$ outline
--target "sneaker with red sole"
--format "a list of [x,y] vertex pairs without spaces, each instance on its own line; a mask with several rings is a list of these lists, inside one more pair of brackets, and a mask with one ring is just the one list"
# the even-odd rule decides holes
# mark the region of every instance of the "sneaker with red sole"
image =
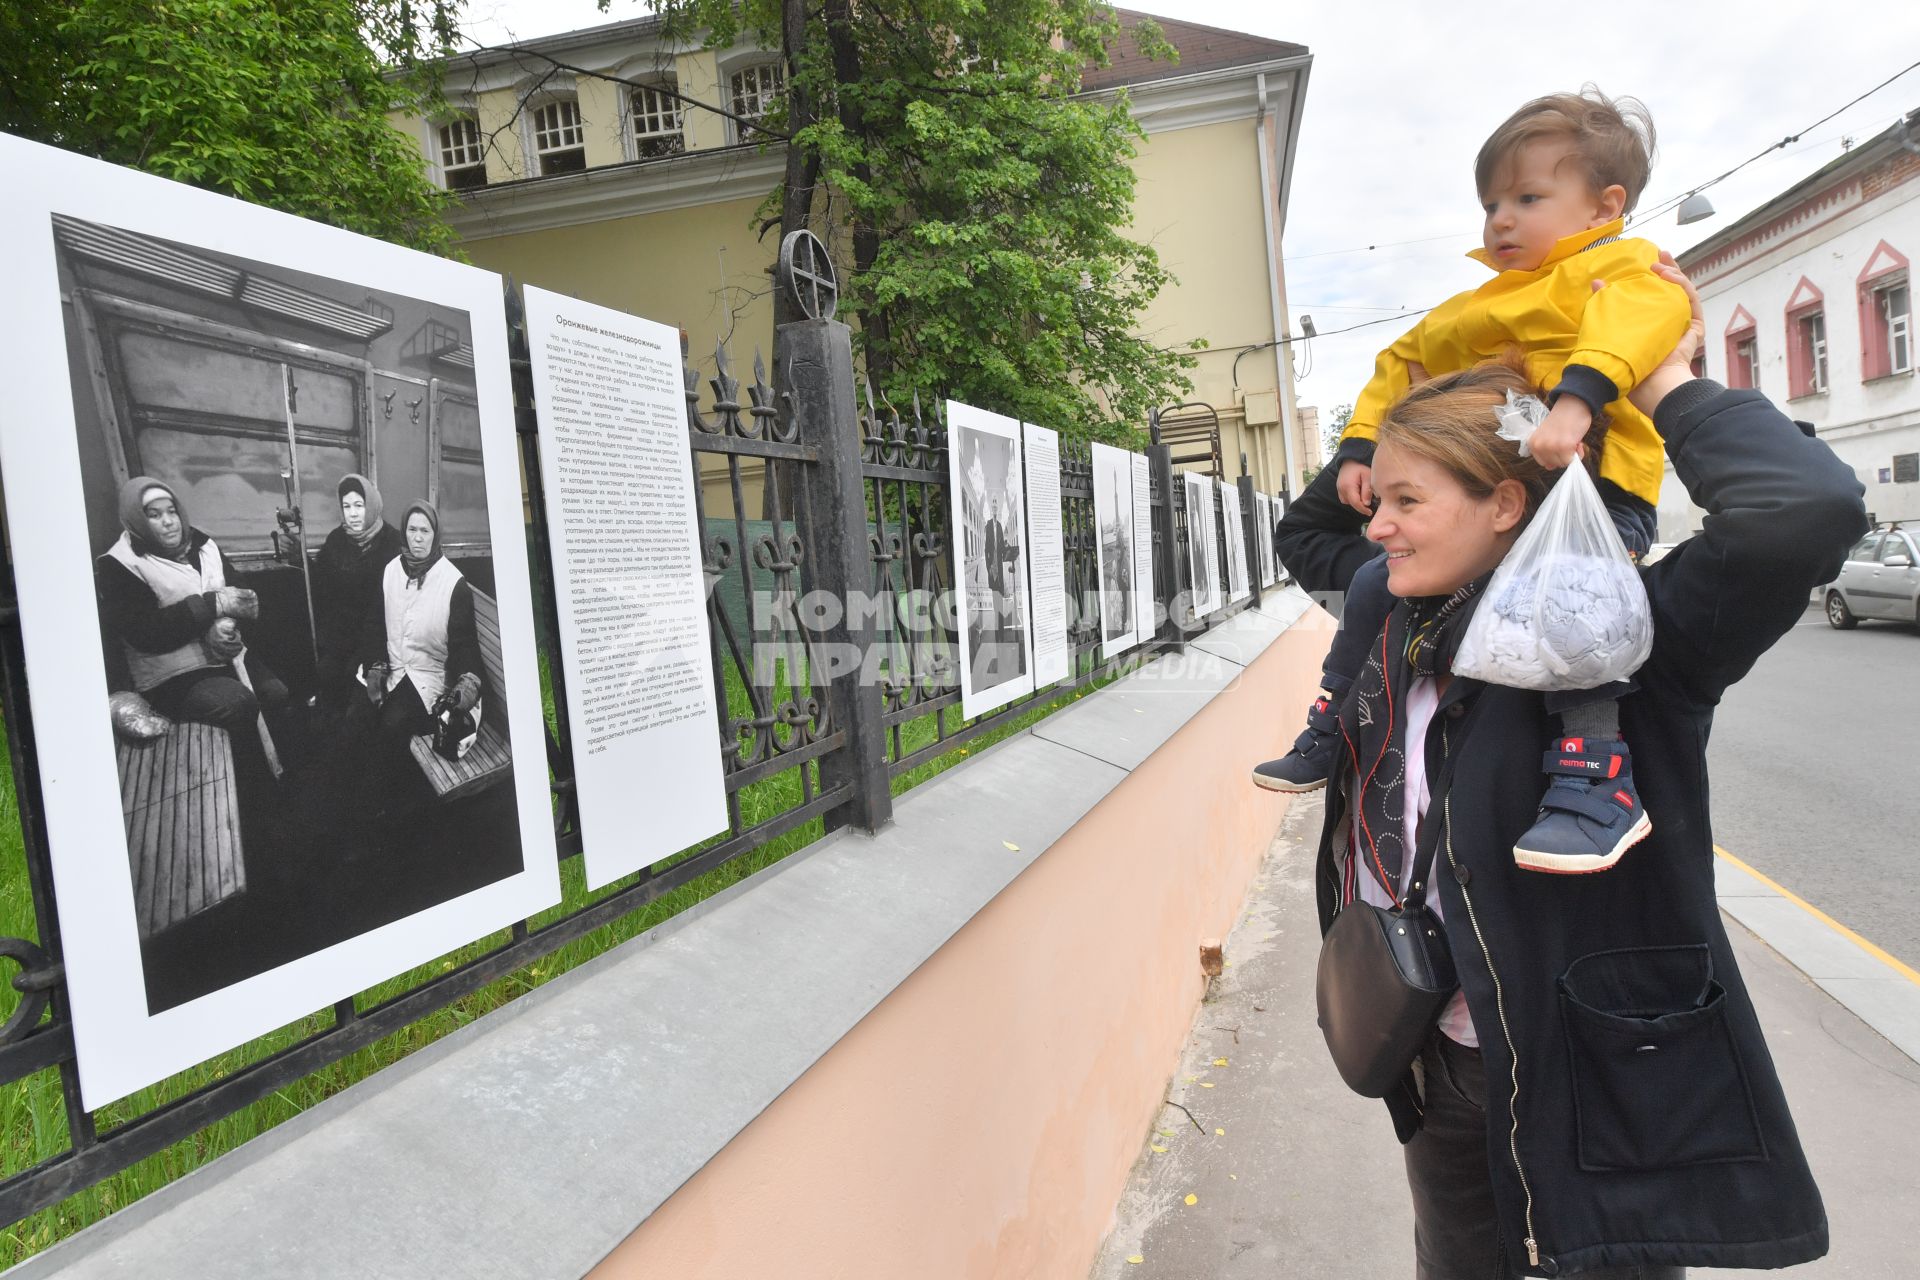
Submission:
[[1329,698],[1322,696],[1313,703],[1309,712],[1307,726],[1286,756],[1257,765],[1253,771],[1253,782],[1262,788],[1274,791],[1298,793],[1316,790],[1326,785],[1332,768],[1340,729],[1338,715]]
[[1629,749],[1623,741],[1596,744],[1580,738],[1564,738],[1543,757],[1543,768],[1551,778],[1534,825],[1514,846],[1513,857],[1522,869],[1561,874],[1584,874],[1605,871],[1617,863],[1625,851],[1648,836],[1653,828],[1633,782]]

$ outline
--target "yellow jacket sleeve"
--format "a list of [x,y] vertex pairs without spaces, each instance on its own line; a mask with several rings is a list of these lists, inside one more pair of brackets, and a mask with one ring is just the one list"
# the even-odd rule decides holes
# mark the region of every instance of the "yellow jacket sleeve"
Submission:
[[1409,365],[1419,360],[1422,347],[1421,340],[1426,320],[1424,316],[1418,323],[1377,356],[1375,372],[1355,404],[1353,413],[1341,436],[1342,441],[1353,438],[1374,439],[1386,411],[1405,394],[1411,384]]
[[[1575,343],[1566,363],[1590,368],[1611,380],[1622,399],[1667,356],[1684,333],[1691,315],[1684,291],[1651,272],[1659,251],[1647,240],[1631,239],[1593,248],[1571,260],[1581,263],[1583,279],[1571,283],[1589,291]],[[1605,280],[1605,287],[1591,293],[1593,280]]]

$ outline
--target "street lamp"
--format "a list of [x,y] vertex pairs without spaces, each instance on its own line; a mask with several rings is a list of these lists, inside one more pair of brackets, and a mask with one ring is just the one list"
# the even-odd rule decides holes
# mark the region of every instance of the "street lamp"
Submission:
[[1677,220],[1680,225],[1687,225],[1714,216],[1715,210],[1710,200],[1702,194],[1696,192],[1689,195],[1679,206]]

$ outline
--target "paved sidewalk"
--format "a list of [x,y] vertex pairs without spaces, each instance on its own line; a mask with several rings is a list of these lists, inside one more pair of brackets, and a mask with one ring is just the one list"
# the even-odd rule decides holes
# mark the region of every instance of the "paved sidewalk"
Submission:
[[[1318,942],[1310,885],[1312,842],[1320,827],[1321,803],[1314,797],[1293,806],[1226,946],[1228,968],[1196,1018],[1190,1039],[1159,1113],[1092,1274],[1093,1280],[1254,1280],[1403,1277],[1412,1273],[1411,1216],[1400,1153],[1382,1104],[1348,1092],[1327,1059],[1314,1018],[1313,978]],[[1883,963],[1877,972],[1847,952],[1870,953],[1736,864],[1722,862],[1720,890],[1735,947],[1825,1200],[1835,1242],[1830,1256],[1790,1274],[1821,1279],[1890,1280],[1920,1274],[1911,1229],[1920,1209],[1913,1150],[1920,1123],[1920,1066],[1889,1039],[1920,1028],[1920,987]],[[1788,956],[1886,1028],[1883,1036],[1783,958]],[[1761,1276],[1768,1272],[1712,1271],[1701,1276]],[[1738,924],[1766,930],[1775,950]]]

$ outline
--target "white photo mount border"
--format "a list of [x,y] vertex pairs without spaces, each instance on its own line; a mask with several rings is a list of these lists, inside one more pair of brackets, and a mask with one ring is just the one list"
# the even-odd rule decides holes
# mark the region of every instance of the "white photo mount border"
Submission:
[[[944,405],[948,447],[950,522],[954,575],[956,641],[963,715],[968,720],[995,710],[1035,690],[1033,630],[1028,588],[1030,563],[1024,478],[1024,435],[1018,420],[951,400]],[[986,643],[974,634],[973,601],[970,597],[968,499],[973,483],[966,471],[969,454],[964,446],[969,432],[978,440],[1004,442],[1009,455],[999,494],[991,492],[991,481],[982,474],[983,491],[974,498],[992,503],[1017,521],[1014,562],[1001,570],[1014,576],[1007,591],[1020,635],[1011,653],[1003,642],[996,641],[999,659],[1018,658],[1019,670],[991,683],[979,683],[974,667],[977,642]],[[976,514],[984,536],[989,524],[987,509]],[[978,554],[986,558],[991,550],[983,544]]]
[[[547,778],[528,558],[523,530],[501,279],[493,273],[0,134],[0,165],[12,176],[11,197],[0,205],[0,232],[12,248],[12,265],[0,314],[0,370],[13,402],[0,428],[0,448],[27,664],[35,690],[38,762],[83,1103],[92,1110],[515,923],[560,901],[560,886]],[[108,691],[99,642],[75,637],[94,634],[93,551],[87,525],[53,229],[56,214],[443,304],[469,314],[503,665],[509,675],[502,702],[522,766],[512,770],[523,863],[519,872],[160,1012],[149,1014],[120,803],[113,732],[106,714]]]

